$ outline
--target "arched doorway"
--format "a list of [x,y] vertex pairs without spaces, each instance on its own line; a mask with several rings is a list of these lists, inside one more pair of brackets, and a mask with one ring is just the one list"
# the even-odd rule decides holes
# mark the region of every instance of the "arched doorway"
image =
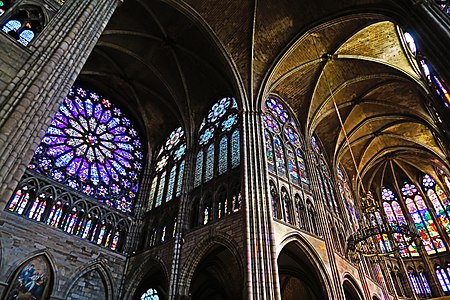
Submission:
[[350,278],[346,278],[343,283],[343,287],[345,298],[347,300],[361,300],[363,299],[362,294],[359,290],[356,284]]
[[329,299],[328,294],[326,290],[324,281],[318,270],[310,260],[307,255],[295,242],[291,242],[283,248],[278,257],[279,278],[280,282],[281,298],[283,300],[290,300],[301,299],[318,300]]
[[144,300],[155,299],[162,300],[167,299],[168,283],[166,276],[162,269],[155,264],[151,269],[141,280],[137,289],[133,296],[133,300]]
[[202,300],[228,300],[242,299],[244,278],[240,267],[238,261],[230,250],[224,246],[220,245],[217,245],[210,249],[210,250],[199,263],[191,281],[190,293],[191,299]]

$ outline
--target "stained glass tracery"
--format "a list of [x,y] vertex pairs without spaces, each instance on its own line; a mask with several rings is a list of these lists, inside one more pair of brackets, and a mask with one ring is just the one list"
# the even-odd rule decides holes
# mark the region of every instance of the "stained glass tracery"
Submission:
[[450,236],[450,202],[441,186],[435,182],[433,178],[429,175],[425,174],[422,179],[422,183],[424,190],[431,202],[436,213],[438,219],[438,223],[440,223],[444,229],[446,233]]
[[238,108],[236,100],[230,97],[226,97],[219,100],[214,104],[208,112],[206,117],[203,119],[198,132],[198,146],[194,180],[194,187],[200,186],[204,182],[210,181],[214,176],[221,175],[227,172],[229,167],[234,168],[240,165],[240,141],[238,123],[239,123]]
[[167,202],[180,195],[182,186],[186,148],[186,139],[184,131],[180,126],[171,132],[161,147],[157,155],[155,163],[154,175],[151,185],[150,194],[149,209],[153,208],[153,202],[155,207],[160,206],[162,203]]
[[28,167],[51,178],[56,181],[63,183],[96,199],[123,212],[131,212],[139,186],[139,175],[142,168],[142,148],[140,139],[136,130],[123,112],[109,101],[96,93],[79,87],[72,87],[61,105],[46,133],[41,143],[36,150],[33,158]]
[[288,176],[291,182],[298,184],[301,182],[309,184],[309,180],[307,174],[302,149],[301,151],[302,143],[301,138],[296,125],[289,113],[281,101],[274,98],[267,98],[265,102],[263,120],[265,128],[264,132],[266,148],[266,154],[269,171],[276,172],[278,176]]

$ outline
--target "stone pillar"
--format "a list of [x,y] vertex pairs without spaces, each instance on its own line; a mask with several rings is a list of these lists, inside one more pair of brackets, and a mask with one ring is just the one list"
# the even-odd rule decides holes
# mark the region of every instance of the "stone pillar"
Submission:
[[[314,197],[314,202],[317,215],[319,222],[319,228],[318,233],[324,240],[331,270],[331,274],[330,274],[333,286],[333,295],[329,295],[330,299],[345,299],[343,290],[336,264],[335,252],[333,240],[334,238],[330,230],[333,225],[329,223],[329,221],[333,222],[333,217],[327,217],[326,206],[324,196],[320,189],[321,185],[318,173],[319,166],[312,166],[311,163],[317,163],[317,160],[308,155],[307,161],[312,162],[308,165],[310,172],[311,185]],[[310,137],[306,135],[306,138],[308,142],[309,149],[308,153],[315,153],[310,143]]]
[[261,113],[253,111],[245,111],[242,116],[242,131],[241,144],[242,154],[241,168],[243,176],[243,195],[246,238],[246,266],[245,283],[247,299],[259,300],[260,299],[281,299],[279,284],[277,259],[271,215],[270,213],[271,205],[268,195],[268,182],[266,169],[265,146]]
[[34,46],[30,46],[31,54],[15,77],[0,94],[0,210],[4,209],[33,155],[34,151],[44,134],[68,89],[72,85],[110,18],[120,2],[119,0],[74,0],[67,2],[47,25],[53,28],[42,32],[47,35],[36,40]]
[[193,139],[190,139],[190,144],[185,157],[185,163],[182,188],[182,192],[180,198],[177,219],[177,225],[176,229],[171,271],[169,281],[168,300],[183,299],[188,299],[188,291],[186,286],[181,286],[180,279],[181,255],[182,249],[184,242],[184,235],[189,227],[189,207],[190,201],[189,192],[193,187],[193,180],[195,173],[195,160],[196,152],[191,150],[194,149],[194,143]]

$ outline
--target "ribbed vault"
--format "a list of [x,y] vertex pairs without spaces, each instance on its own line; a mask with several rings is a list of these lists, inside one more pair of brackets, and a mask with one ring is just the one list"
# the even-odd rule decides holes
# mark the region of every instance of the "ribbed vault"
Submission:
[[441,166],[446,162],[446,154],[440,146],[437,138],[441,134],[436,125],[436,120],[427,107],[429,96],[426,87],[423,83],[417,62],[403,41],[403,34],[395,24],[376,15],[363,15],[338,19],[322,25],[311,30],[299,38],[280,60],[269,76],[267,94],[276,94],[289,104],[296,114],[305,131],[306,136],[317,135],[322,143],[325,154],[334,165],[341,164],[355,183],[359,183],[355,163],[361,175],[366,190],[379,178],[388,161],[395,161],[400,165],[414,166],[418,170],[428,170],[432,164]]
[[112,99],[123,101],[123,105],[140,121],[152,148],[160,144],[170,131],[181,124],[189,132],[193,132],[209,106],[218,99],[227,96],[234,96],[224,58],[212,40],[201,26],[188,17],[188,13],[179,11],[163,2],[157,1],[129,0],[122,3],[110,21],[80,74],[79,81],[102,92]]

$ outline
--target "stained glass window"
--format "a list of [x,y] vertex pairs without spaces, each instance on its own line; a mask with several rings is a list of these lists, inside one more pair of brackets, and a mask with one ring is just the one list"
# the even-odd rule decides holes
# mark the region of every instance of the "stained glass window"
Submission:
[[441,266],[437,265],[436,268],[436,274],[438,278],[440,284],[444,292],[446,293],[450,292],[450,274],[449,274],[444,270],[446,269],[442,269]]
[[30,199],[30,194],[29,194],[27,186],[24,186],[24,187],[18,190],[17,191],[9,205],[8,208],[11,211],[21,215],[24,211],[27,204]]
[[185,161],[182,161],[181,165],[180,163],[180,168],[178,176],[177,185],[176,193],[176,197],[179,197],[181,194],[183,183]]
[[[175,197],[179,197],[181,193],[183,173],[184,171],[184,159],[186,151],[186,139],[184,131],[180,126],[171,132],[163,144],[162,144],[156,157],[153,178],[151,186],[150,194],[149,209],[152,209],[153,201],[156,195],[155,206],[156,207],[171,200]],[[167,172],[169,172],[168,178],[166,178]]]
[[140,300],[159,300],[160,298],[156,289],[150,288],[141,296]]
[[167,172],[164,170],[161,175],[161,179],[160,180],[157,194],[155,203],[155,207],[157,207],[161,205],[164,194],[164,190],[165,186],[166,176]]
[[338,187],[343,200],[343,202],[347,211],[347,215],[349,222],[354,226],[352,227],[358,229],[359,225],[358,220],[358,215],[355,208],[355,204],[353,195],[349,186],[347,177],[339,166],[337,167],[338,181]]
[[406,182],[402,188],[402,192],[405,203],[412,218],[414,222],[416,228],[419,233],[428,254],[433,254],[437,252],[445,251],[445,246],[438,232],[434,222],[427,207],[424,202],[423,198],[418,192],[416,187],[412,184]]
[[[404,215],[395,193],[390,189],[386,187],[383,187],[381,192],[383,201],[383,206],[387,219],[390,224],[397,225],[408,225]],[[410,242],[410,241],[407,237],[399,233],[394,233],[393,236],[400,249],[400,254],[405,257],[410,256],[419,256],[415,242]]]
[[[228,97],[216,102],[208,112],[206,117],[203,119],[198,132],[198,147],[196,167],[194,182],[194,187],[197,187],[203,183],[211,180],[216,175],[221,175],[227,172],[229,164],[232,169],[240,165],[240,147],[238,123],[239,119],[237,102],[234,98]],[[203,169],[205,173],[203,179],[202,176]],[[214,159],[217,152],[218,159]],[[205,160],[202,159],[205,154]]]
[[427,194],[428,197],[433,205],[435,211],[438,218],[439,222],[450,237],[450,202],[447,197],[444,191],[439,184],[436,183],[432,177],[427,174],[422,177],[422,183],[424,190]]
[[2,30],[3,31],[6,33],[11,32],[9,31],[13,31],[15,32],[21,28],[22,26],[21,22],[20,22],[17,20],[9,20],[3,25]]
[[172,167],[169,178],[169,182],[168,186],[167,193],[166,201],[170,201],[171,200],[173,195],[174,185],[176,177],[177,166],[176,165]]
[[265,127],[264,133],[265,137],[267,162],[269,171],[275,172],[280,176],[288,176],[291,182],[297,184],[301,182],[309,184],[309,182],[302,150],[301,151],[302,143],[301,138],[296,125],[285,106],[278,100],[274,98],[267,98],[265,102],[263,119]]
[[228,156],[227,153],[227,147],[228,141],[226,136],[225,136],[220,140],[219,149],[219,172],[218,170],[219,176],[227,171]]
[[233,132],[231,140],[232,146],[231,144],[232,150],[232,158],[231,165],[232,163],[232,168],[234,168],[240,165],[240,136],[239,129],[237,129]]
[[212,179],[214,174],[214,145],[210,144],[207,150],[206,162],[205,177],[204,182],[206,182]]
[[197,155],[196,161],[195,176],[194,183],[194,187],[196,187],[200,185],[202,181],[203,160],[203,151],[199,151]]
[[77,87],[72,87],[54,117],[53,120],[40,144],[36,150],[33,158],[28,167],[70,187],[94,198],[100,202],[124,212],[131,212],[139,185],[139,174],[142,168],[142,148],[139,136],[130,121],[122,112],[106,99],[93,92]]

